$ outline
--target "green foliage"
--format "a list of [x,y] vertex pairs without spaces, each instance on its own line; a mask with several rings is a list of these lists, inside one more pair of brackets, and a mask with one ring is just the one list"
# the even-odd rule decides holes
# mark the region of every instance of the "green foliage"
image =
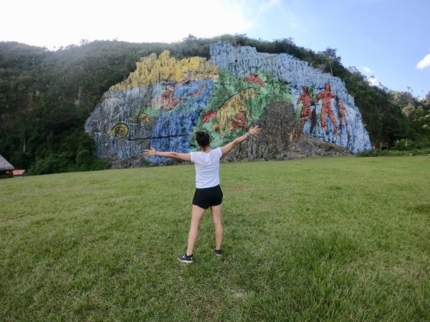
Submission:
[[403,139],[399,140],[396,140],[394,146],[393,145],[393,150],[398,150],[402,151],[407,150],[411,150],[415,148],[416,146],[414,142],[412,140],[408,139]]
[[47,137],[46,144],[40,145],[36,151],[36,161],[29,169],[29,174],[44,174],[64,172],[100,170],[105,168],[107,162],[103,160],[99,160],[94,157],[95,144],[93,140],[88,134],[76,130],[61,136],[54,136],[52,131]]
[[384,156],[393,157],[414,156],[429,156],[430,154],[430,147],[425,148],[421,148],[417,147],[409,150],[402,150],[390,149],[392,150],[384,149],[373,149],[372,151],[362,152],[358,154],[357,153],[357,157],[386,157]]

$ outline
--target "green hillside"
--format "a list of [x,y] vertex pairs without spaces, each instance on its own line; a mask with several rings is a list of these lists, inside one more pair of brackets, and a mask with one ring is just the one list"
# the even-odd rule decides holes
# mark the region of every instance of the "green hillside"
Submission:
[[89,43],[84,41],[78,46],[73,45],[53,51],[12,42],[0,42],[0,153],[16,167],[27,169],[29,173],[40,174],[101,169],[105,167],[105,162],[94,157],[94,142],[83,130],[84,123],[109,87],[127,78],[130,72],[134,71],[135,63],[141,58],[153,53],[159,54],[164,50],[169,50],[172,56],[179,58],[194,56],[209,58],[209,44],[220,40],[229,41],[234,45],[247,45],[255,47],[259,52],[278,53],[286,53],[308,62],[313,67],[341,78],[360,109],[373,145],[377,148],[429,147],[430,130],[430,92],[426,99],[418,100],[407,92],[395,92],[370,86],[363,75],[353,68],[343,66],[335,50],[329,47],[323,52],[317,52],[297,46],[289,38],[269,42],[249,38],[244,35],[225,35],[208,39],[197,38],[191,36],[178,43],[131,43],[115,41],[97,41]]

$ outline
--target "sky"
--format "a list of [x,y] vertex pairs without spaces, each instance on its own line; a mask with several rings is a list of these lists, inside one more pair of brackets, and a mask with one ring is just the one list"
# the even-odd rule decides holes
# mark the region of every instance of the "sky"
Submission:
[[82,40],[115,40],[133,42],[178,42],[190,35],[200,38],[209,38],[226,34],[245,34],[250,38],[270,41],[291,38],[296,45],[319,53],[329,47],[335,49],[344,67],[355,67],[376,85],[381,84],[393,91],[408,91],[418,98],[423,98],[430,90],[430,0],[0,0],[0,41],[14,41],[55,50],[70,45],[79,45]]

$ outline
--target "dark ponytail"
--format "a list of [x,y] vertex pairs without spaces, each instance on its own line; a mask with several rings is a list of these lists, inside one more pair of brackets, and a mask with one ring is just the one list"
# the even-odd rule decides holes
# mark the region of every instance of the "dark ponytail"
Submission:
[[210,137],[208,133],[204,131],[197,131],[196,134],[196,140],[199,146],[203,148],[209,146],[210,144]]

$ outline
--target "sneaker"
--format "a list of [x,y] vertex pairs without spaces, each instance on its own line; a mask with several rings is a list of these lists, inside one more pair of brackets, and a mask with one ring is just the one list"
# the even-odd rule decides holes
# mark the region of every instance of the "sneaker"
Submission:
[[213,248],[212,251],[213,252],[218,256],[221,256],[222,254],[222,250],[221,249],[217,250],[216,248]]
[[185,254],[181,254],[183,255],[178,256],[178,260],[181,262],[186,263],[193,263],[193,255],[188,256]]

